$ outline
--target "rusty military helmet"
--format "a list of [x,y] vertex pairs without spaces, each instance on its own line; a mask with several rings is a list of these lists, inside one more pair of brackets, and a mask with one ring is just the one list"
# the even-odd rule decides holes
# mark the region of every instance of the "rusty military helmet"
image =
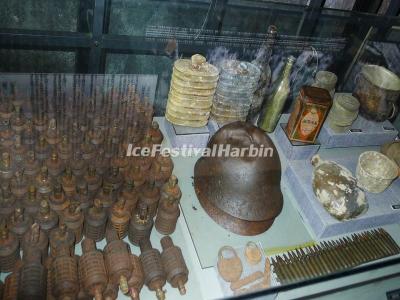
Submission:
[[[215,154],[220,149],[225,149],[225,155],[203,155],[196,163],[194,171],[194,183],[197,196],[202,206],[212,219],[227,230],[242,235],[255,235],[266,231],[273,223],[275,218],[280,214],[283,204],[283,199],[280,187],[281,173],[281,166],[279,156],[271,139],[260,129],[248,123],[242,122],[234,122],[221,127],[210,140],[208,144],[209,150],[215,148]],[[251,147],[258,149],[256,157],[254,151],[250,153]],[[239,149],[244,154],[239,156],[235,149]]]

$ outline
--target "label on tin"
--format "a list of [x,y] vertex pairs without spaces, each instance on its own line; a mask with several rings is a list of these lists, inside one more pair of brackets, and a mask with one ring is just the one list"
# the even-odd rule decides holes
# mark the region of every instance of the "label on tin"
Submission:
[[313,108],[311,108],[311,110],[306,113],[303,117],[300,123],[299,129],[302,135],[304,136],[308,136],[318,127],[320,119],[317,109]]
[[309,104],[304,107],[292,137],[292,140],[303,142],[314,142],[318,134],[323,122],[325,116],[326,108],[322,106],[314,104]]

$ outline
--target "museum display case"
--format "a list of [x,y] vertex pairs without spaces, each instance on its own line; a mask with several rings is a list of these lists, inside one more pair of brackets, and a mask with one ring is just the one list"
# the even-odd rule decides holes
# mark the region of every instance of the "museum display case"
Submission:
[[286,0],[184,0],[180,1],[132,0],[10,1],[0,5],[0,299],[210,299],[235,297],[261,299],[338,298],[396,299],[400,293],[400,181],[399,176],[400,4],[397,0],[358,1]]

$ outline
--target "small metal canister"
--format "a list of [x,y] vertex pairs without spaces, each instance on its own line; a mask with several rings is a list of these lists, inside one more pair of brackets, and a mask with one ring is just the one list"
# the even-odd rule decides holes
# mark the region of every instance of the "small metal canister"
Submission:
[[306,143],[314,143],[329,111],[332,105],[332,100],[329,92],[325,89],[303,85],[296,100],[295,106],[290,116],[286,129],[287,134],[290,140]]

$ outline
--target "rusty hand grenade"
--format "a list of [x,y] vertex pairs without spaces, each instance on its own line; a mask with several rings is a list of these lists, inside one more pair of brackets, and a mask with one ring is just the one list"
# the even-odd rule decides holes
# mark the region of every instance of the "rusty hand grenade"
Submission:
[[161,155],[157,156],[156,161],[160,164],[161,168],[161,173],[163,174],[163,178],[164,178],[166,182],[171,176],[173,171],[174,165],[174,164],[170,155],[169,154],[165,155]]
[[59,183],[55,183],[53,191],[49,198],[49,202],[50,208],[54,211],[60,216],[61,216],[63,211],[68,207],[69,207],[70,201],[64,194],[63,192],[62,185]]
[[37,175],[36,180],[36,190],[40,198],[47,196],[50,196],[52,191],[52,183],[50,178],[48,174],[48,170],[46,166],[42,166],[40,173]]
[[75,238],[75,244],[78,244],[82,239],[83,234],[84,216],[79,205],[79,203],[70,203],[70,206],[66,209],[64,211],[62,217],[63,222],[65,223],[68,228],[74,232]]
[[79,290],[78,269],[76,256],[70,256],[70,249],[67,247],[62,247],[57,250],[57,255],[54,259],[52,266],[52,274],[53,278],[52,280],[53,294],[56,299],[65,299],[64,298],[74,299],[77,297]]
[[165,292],[162,290],[166,282],[166,275],[162,264],[160,252],[156,249],[152,248],[152,246],[149,239],[141,239],[140,242],[140,247],[141,253],[139,258],[142,264],[145,278],[145,284],[151,291],[155,291],[158,300],[165,300]]
[[126,202],[124,198],[120,198],[116,203],[114,203],[111,211],[110,220],[111,224],[116,231],[120,240],[126,237],[128,232],[128,228],[131,215],[129,211],[130,210],[126,208]]
[[14,212],[15,213],[11,216],[10,223],[10,228],[9,226],[10,231],[14,233],[17,237],[20,242],[21,242],[24,235],[29,229],[33,222],[32,218],[29,215],[25,214],[23,208],[17,207]]
[[89,209],[85,216],[84,229],[84,234],[86,238],[92,239],[97,242],[101,241],[104,238],[108,216],[102,205],[101,201],[98,199],[94,199],[94,206]]
[[128,281],[129,290],[129,294],[132,300],[139,300],[139,298],[140,292],[144,284],[144,274],[143,267],[138,256],[131,254],[132,272],[132,274]]
[[84,179],[87,185],[87,187],[88,193],[90,197],[94,197],[97,193],[101,186],[102,182],[102,177],[98,174],[97,173],[95,165],[90,165],[89,164],[87,173],[84,175]]
[[21,244],[21,249],[22,247],[23,252],[30,251],[27,249],[32,248],[37,248],[41,253],[42,257],[42,261],[43,261],[47,258],[48,252],[48,248],[49,242],[47,234],[42,230],[41,230],[39,225],[40,224],[34,223],[31,227],[25,234],[23,237]]
[[34,248],[30,248],[26,253],[24,251],[23,264],[20,271],[20,281],[18,291],[18,295],[17,299],[20,300],[30,299],[35,300],[41,300],[46,298],[47,291],[46,287],[47,283],[47,272],[46,268],[42,265],[41,260],[41,254],[39,250]]
[[19,246],[19,242],[17,236],[6,227],[4,219],[0,225],[0,272],[11,272],[15,264],[20,257]]
[[74,254],[75,246],[75,235],[73,231],[67,227],[65,223],[61,222],[63,223],[60,223],[59,227],[54,229],[51,231],[49,240],[50,246],[50,252],[52,257],[56,257],[58,254],[59,249],[62,249],[67,248],[70,250],[70,254],[72,255]]
[[15,174],[14,178],[11,179],[11,185],[10,183],[11,191],[12,195],[17,199],[20,200],[27,196],[28,190],[28,181],[23,172],[18,170]]
[[35,217],[39,210],[40,203],[40,199],[37,196],[37,191],[35,186],[30,184],[29,188],[28,195],[25,199],[22,200],[22,205],[26,214],[27,214],[33,218]]
[[110,282],[114,284],[119,285],[122,293],[126,294],[130,291],[127,284],[127,280],[130,278],[132,271],[132,266],[130,260],[131,251],[128,244],[123,241],[118,239],[117,233],[111,228],[110,232],[108,232],[107,237],[107,244],[104,249],[104,253],[106,268],[107,268]]
[[48,235],[49,235],[51,230],[57,227],[58,223],[58,217],[56,213],[52,210],[51,209],[47,200],[42,200],[40,203],[40,208],[35,218],[35,222],[39,224],[40,228]]
[[61,179],[62,187],[64,192],[67,197],[73,197],[74,194],[76,190],[76,178],[72,171],[70,167],[67,167],[64,174]]
[[165,235],[171,235],[175,230],[176,226],[180,213],[180,211],[178,203],[175,199],[170,196],[168,200],[160,203],[155,221],[155,227],[158,232]]
[[128,237],[130,242],[134,245],[138,246],[141,239],[146,239],[150,238],[151,233],[153,225],[153,220],[150,216],[148,206],[144,203],[139,203],[139,204],[135,213],[132,217],[129,226]]
[[83,287],[86,293],[93,297],[97,300],[102,299],[102,294],[106,288],[108,280],[104,259],[102,252],[96,249],[96,245],[94,240],[88,239],[84,239],[82,242],[82,251],[83,253],[79,260],[79,272]]
[[129,179],[127,179],[125,183],[125,185],[119,198],[124,198],[126,201],[125,205],[127,209],[128,210],[129,210],[131,214],[133,213],[136,207],[139,197],[139,195],[136,189],[135,189],[133,180]]
[[154,181],[150,181],[147,185],[144,186],[140,194],[139,199],[139,203],[143,203],[147,205],[149,210],[149,214],[152,219],[156,214],[159,202],[160,196],[160,191],[158,187],[156,187]]
[[8,220],[14,211],[15,209],[16,204],[16,200],[14,196],[12,194],[10,190],[10,186],[8,184],[6,187],[2,187],[0,193],[1,191],[0,198],[0,218],[6,220]]
[[164,200],[168,200],[169,197],[173,197],[179,204],[182,194],[178,184],[178,180],[176,176],[175,175],[171,175],[167,183],[164,184],[161,190],[161,197],[160,202],[163,202]]
[[168,236],[161,238],[161,245],[163,250],[161,254],[161,258],[167,278],[167,280],[173,288],[178,288],[181,295],[187,294],[186,293],[185,285],[188,280],[188,276],[189,272],[184,259],[182,252],[180,248],[174,245],[172,239]]

